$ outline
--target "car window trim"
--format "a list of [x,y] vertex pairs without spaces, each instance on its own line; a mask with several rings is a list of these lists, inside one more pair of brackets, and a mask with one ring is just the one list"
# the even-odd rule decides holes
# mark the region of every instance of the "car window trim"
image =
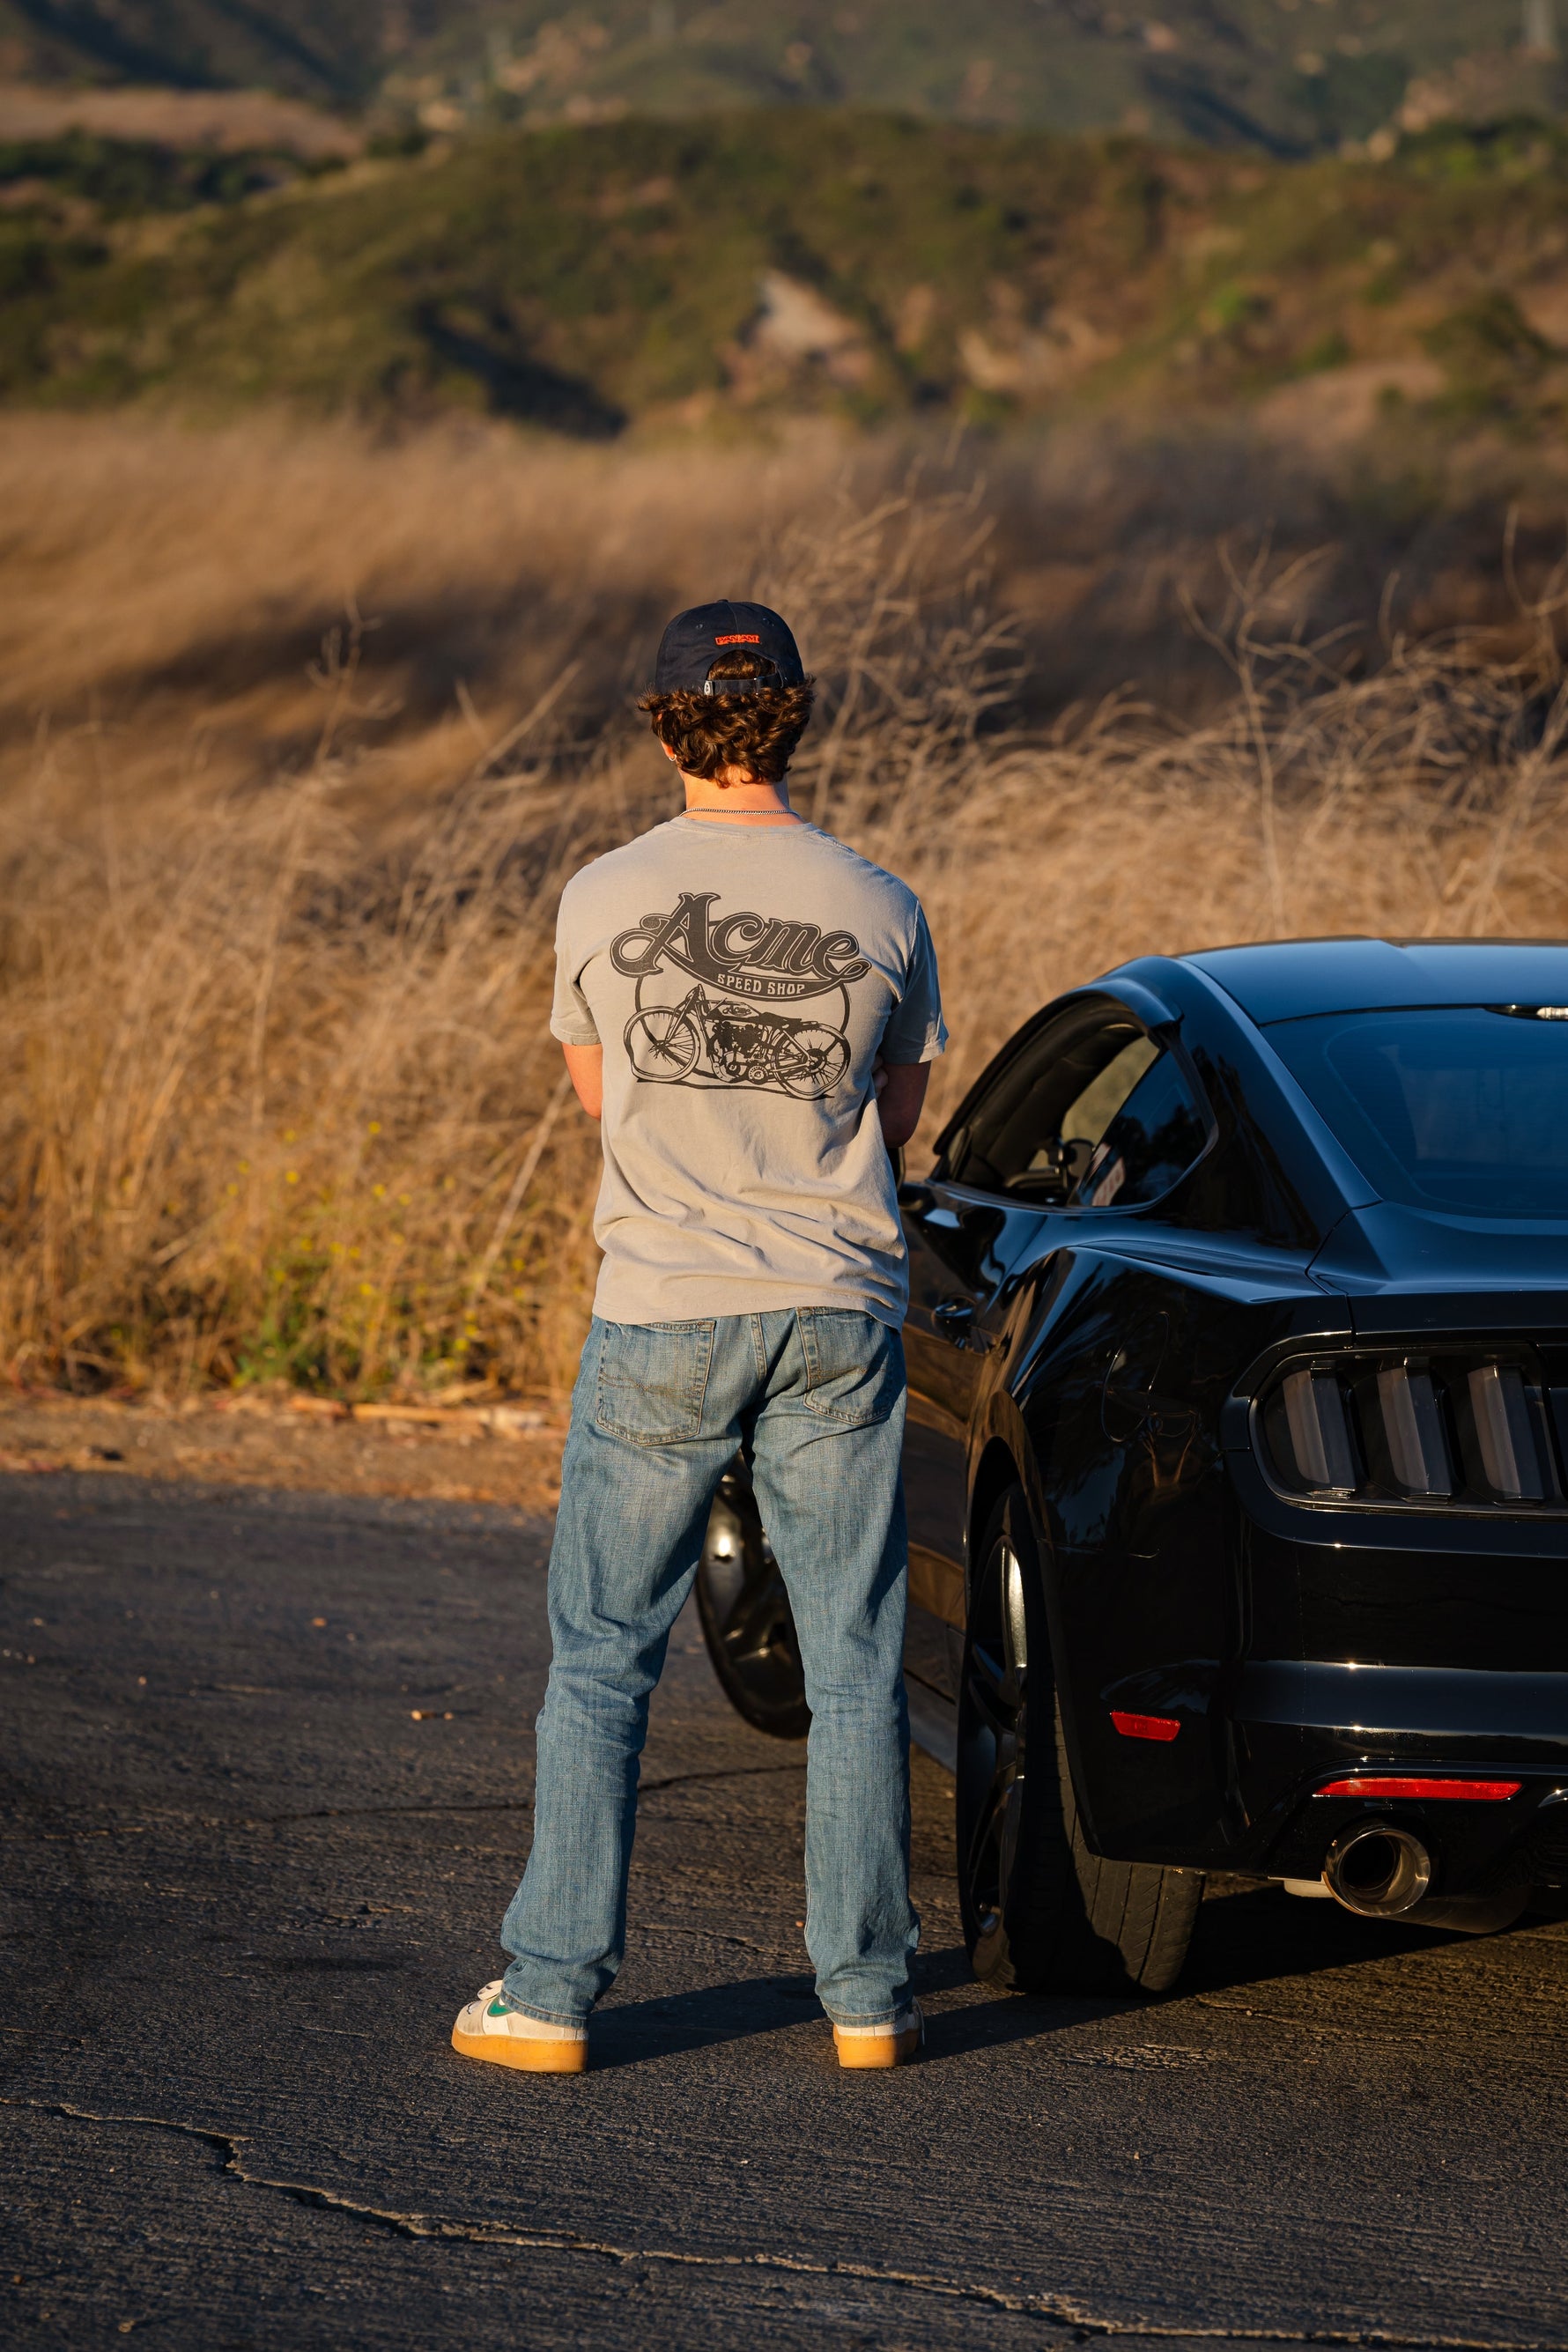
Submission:
[[1179,1031],[1182,1015],[1138,983],[1119,984],[1114,990],[1101,983],[1070,991],[1044,1006],[1010,1037],[980,1072],[933,1142],[933,1171],[941,1166],[949,1145],[970,1118],[976,1105],[1049,1023],[1074,1007],[1103,1004],[1108,1011],[1126,1012],[1137,1026],[1163,1045],[1163,1031]]
[[[1085,991],[1081,1000],[1071,996],[1045,1010],[1052,1014],[1067,1009],[1075,1002],[1100,997],[1108,1012],[1126,1012],[1163,1054],[1169,1052],[1185,1080],[1205,1125],[1205,1139],[1200,1150],[1166,1188],[1148,1200],[1126,1204],[1053,1203],[1033,1202],[1010,1192],[968,1184],[940,1173],[942,1149],[965,1123],[961,1114],[949,1122],[938,1140],[938,1156],[928,1181],[978,1203],[1005,1205],[1010,1213],[1056,1217],[1131,1218],[1146,1213],[1168,1200],[1213,1150],[1219,1138],[1219,1122],[1194,1065],[1178,1034],[1179,1018],[1167,1017],[1159,1029],[1150,1024],[1121,998],[1104,992]],[[1001,1079],[1016,1056],[1003,1049],[984,1076]],[[1039,1015],[1016,1040],[1020,1050],[1028,1036],[1037,1034],[1045,1017]],[[971,1108],[984,1084],[984,1078],[970,1092],[960,1110]]]

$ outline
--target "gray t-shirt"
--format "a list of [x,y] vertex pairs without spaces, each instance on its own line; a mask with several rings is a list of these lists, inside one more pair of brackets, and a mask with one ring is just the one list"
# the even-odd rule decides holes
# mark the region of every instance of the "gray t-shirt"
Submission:
[[594,1230],[604,1253],[595,1311],[608,1321],[647,1323],[809,1306],[858,1307],[896,1327],[907,1309],[907,1268],[892,1169],[875,1108],[874,1059],[911,1065],[936,1057],[946,1045],[933,950],[919,901],[906,886],[814,826],[750,826],[682,815],[595,861],[572,878],[560,905],[552,1034],[565,1044],[604,1044],[604,1174]]

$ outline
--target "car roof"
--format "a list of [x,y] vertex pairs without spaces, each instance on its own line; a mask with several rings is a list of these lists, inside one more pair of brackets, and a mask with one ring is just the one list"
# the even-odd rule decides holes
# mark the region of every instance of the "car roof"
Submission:
[[1314,1014],[1410,1006],[1568,1003],[1568,942],[1397,940],[1349,937],[1277,941],[1198,951],[1177,960],[1206,973],[1259,1024]]

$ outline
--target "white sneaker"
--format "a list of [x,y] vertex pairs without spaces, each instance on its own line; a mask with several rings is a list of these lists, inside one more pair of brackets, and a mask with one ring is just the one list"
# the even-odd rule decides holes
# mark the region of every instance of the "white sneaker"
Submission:
[[501,1979],[481,1988],[478,1996],[459,2011],[451,2037],[453,2047],[462,2055],[521,2070],[563,2074],[585,2071],[588,2061],[587,2026],[573,2027],[540,2020],[518,2012],[501,2000]]
[[911,2003],[888,2021],[866,2026],[834,2025],[834,2034],[840,2067],[847,2069],[886,2069],[910,2062],[923,2046],[925,2035],[924,2019],[917,2001]]

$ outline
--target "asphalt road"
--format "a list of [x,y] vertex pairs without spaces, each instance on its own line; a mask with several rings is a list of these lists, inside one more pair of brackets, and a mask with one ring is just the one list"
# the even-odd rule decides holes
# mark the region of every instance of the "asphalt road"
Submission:
[[177,1489],[66,1475],[0,1480],[5,1966],[0,2330],[6,2341],[82,2343],[132,2335],[165,2347],[1045,2347],[1115,2336],[1196,2343],[1568,2346],[1564,2106],[1568,1927],[1537,1924],[1481,1941],[1373,1928],[1323,1905],[1254,1890],[1210,1900],[1181,1993],[1155,2005],[997,2000],[968,1982],[947,1872],[952,1784],[916,1758],[917,1883],[931,2053],[896,2075],[841,2075],[811,1992],[798,1929],[803,1754],[747,1732],[721,1701],[689,1620],[679,1626],[647,1757],[629,1964],[601,2019],[586,2078],[533,2079],[458,2061],[447,2043],[456,2007],[500,1966],[492,1934],[525,1850],[534,1715],[546,1669],[542,1526],[496,1510]]

